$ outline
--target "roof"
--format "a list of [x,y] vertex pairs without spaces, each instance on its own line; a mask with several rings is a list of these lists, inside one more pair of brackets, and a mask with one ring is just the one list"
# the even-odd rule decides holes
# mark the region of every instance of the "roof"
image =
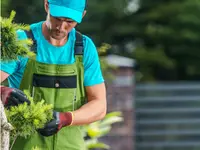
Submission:
[[135,63],[135,60],[127,57],[117,55],[111,54],[113,55],[109,55],[105,57],[106,60],[109,65],[112,65],[118,67],[134,67]]

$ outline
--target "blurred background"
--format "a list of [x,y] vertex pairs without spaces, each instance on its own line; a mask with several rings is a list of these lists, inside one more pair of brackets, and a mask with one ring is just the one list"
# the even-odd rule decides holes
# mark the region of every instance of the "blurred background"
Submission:
[[[87,14],[82,23],[76,27],[82,33],[91,37],[98,48],[101,60],[107,88],[108,112],[118,111],[122,112],[124,121],[113,124],[112,129],[110,133],[100,138],[99,140],[109,145],[111,150],[200,150],[200,63],[200,0],[99,0],[88,0]],[[1,0],[1,12],[3,17],[9,17],[11,10],[16,10],[15,22],[29,24],[45,20],[46,16],[43,5],[43,0]]]

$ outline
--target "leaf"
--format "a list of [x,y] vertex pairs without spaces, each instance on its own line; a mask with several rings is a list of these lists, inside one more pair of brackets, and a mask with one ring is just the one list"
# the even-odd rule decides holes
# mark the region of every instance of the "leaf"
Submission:
[[105,119],[110,117],[117,116],[122,116],[122,112],[118,111],[116,111],[108,113],[105,117]]
[[31,149],[32,150],[42,150],[38,147],[36,146]]
[[88,146],[89,149],[98,148],[105,149],[109,149],[111,148],[107,145],[103,143],[97,142],[99,143],[92,144]]
[[99,133],[98,137],[101,137],[109,133],[111,129],[111,126],[107,126],[105,127],[100,127],[100,135]]
[[86,140],[85,142],[88,149],[97,148],[108,149],[111,148],[107,145],[103,143],[97,141],[99,140],[96,139],[89,139],[91,140]]
[[100,128],[99,130],[98,126],[92,126],[90,127],[89,127],[87,131],[89,136],[93,138],[94,137],[98,137],[101,133]]
[[113,124],[118,122],[122,122],[123,120],[123,118],[122,117],[114,116],[112,117],[110,117],[103,120],[100,124],[100,126],[104,126]]

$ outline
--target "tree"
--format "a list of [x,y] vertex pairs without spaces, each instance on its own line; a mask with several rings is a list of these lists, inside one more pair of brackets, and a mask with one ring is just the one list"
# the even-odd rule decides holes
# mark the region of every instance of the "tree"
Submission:
[[[147,73],[151,73],[156,80],[196,80],[200,78],[199,63],[200,65],[200,53],[199,49],[200,43],[200,30],[199,32],[200,21],[199,17],[200,11],[200,0],[189,1],[191,0],[156,0],[152,1],[148,0],[141,0],[140,9],[135,13],[131,15],[132,19],[132,24],[136,30],[132,33],[137,45],[135,51],[134,56],[141,64],[142,71],[146,77],[149,77]],[[150,72],[144,72],[148,70],[149,68]]]
[[2,0],[2,14],[0,14],[4,17],[8,17],[11,11],[14,10],[18,13],[17,14],[15,18],[15,22],[18,23],[24,23],[29,24],[40,21],[44,20],[46,15],[45,13],[44,6],[44,1],[42,0],[18,0],[17,2],[14,0]]

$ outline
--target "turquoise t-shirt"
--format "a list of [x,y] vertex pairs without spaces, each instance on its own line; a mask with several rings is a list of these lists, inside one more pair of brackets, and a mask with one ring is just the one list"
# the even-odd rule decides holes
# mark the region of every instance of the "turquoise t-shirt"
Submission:
[[[57,47],[50,44],[44,37],[42,33],[42,25],[43,21],[38,23],[32,24],[31,27],[34,36],[37,42],[37,53],[36,60],[43,63],[54,64],[71,64],[75,62],[74,51],[74,44],[76,36],[75,35],[75,29],[72,29],[72,30],[69,34],[68,40],[66,44],[60,47]],[[92,40],[88,37],[84,35],[83,34],[84,53],[83,57],[84,73],[84,86],[90,86],[104,82],[104,81],[101,70],[97,50]],[[10,88],[11,87],[19,88],[20,84],[25,68],[28,58],[20,57],[17,61],[7,62],[1,62],[1,70],[11,75],[8,78]],[[18,30],[17,33],[19,41],[20,40],[28,38],[23,30]]]

